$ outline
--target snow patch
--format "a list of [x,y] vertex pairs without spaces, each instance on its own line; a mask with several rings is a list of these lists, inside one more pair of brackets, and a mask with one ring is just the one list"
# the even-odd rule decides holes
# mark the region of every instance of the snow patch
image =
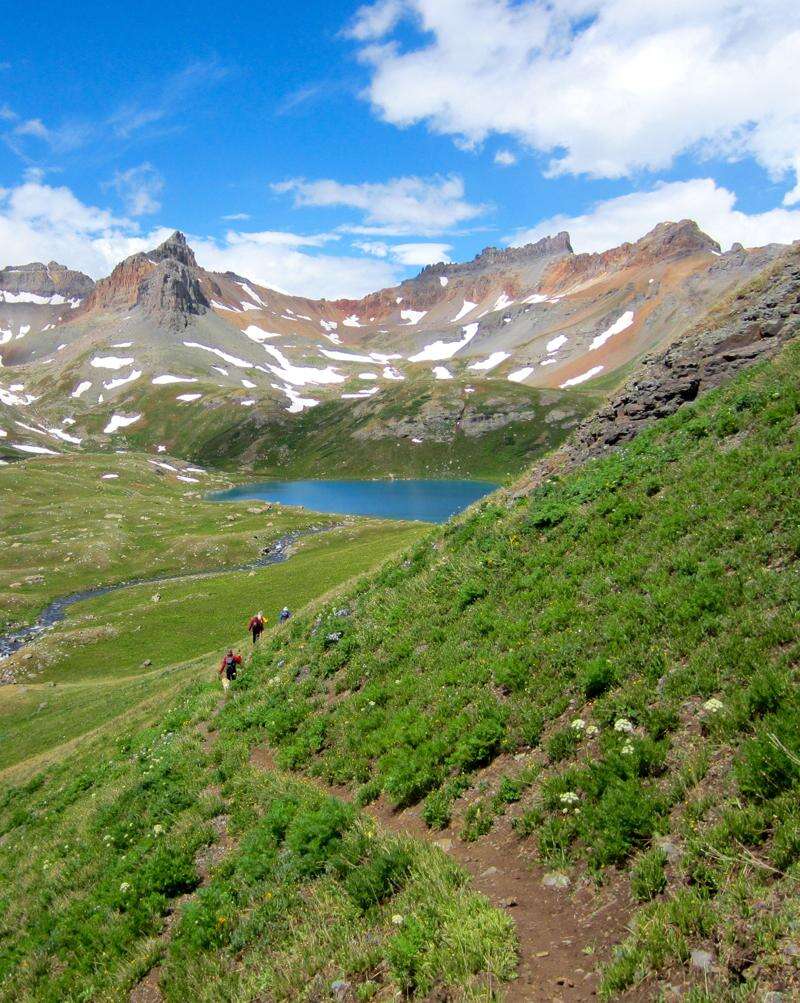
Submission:
[[353,314],[346,318],[342,322],[344,326],[357,328],[362,326],[359,319],[357,315]]
[[257,384],[253,383],[253,382],[243,378],[241,379],[241,383],[243,387],[248,389],[252,389],[256,388]]
[[184,347],[197,348],[212,353],[226,362],[237,367],[246,369],[253,368],[253,363],[247,361],[226,353],[219,349],[199,343],[191,341],[183,341]]
[[153,385],[167,385],[179,383],[191,383],[198,382],[197,378],[173,375],[171,374],[164,374],[156,377],[151,381]]
[[453,379],[453,375],[445,366],[436,366],[431,370],[437,380],[446,380]]
[[48,448],[39,446],[15,443],[9,443],[9,445],[21,451],[33,454],[42,455],[60,455],[62,454]]
[[625,330],[632,325],[634,317],[634,311],[626,311],[605,331],[593,339],[589,347],[589,351],[595,350],[599,348],[613,336]]
[[118,479],[119,475],[115,473],[106,473],[101,476],[101,479],[106,480]]
[[343,383],[346,378],[338,373],[334,368],[329,366],[324,369],[318,369],[311,367],[296,367],[277,349],[269,345],[263,345],[264,350],[278,361],[278,366],[268,364],[267,368],[277,377],[287,383],[299,386]]
[[143,371],[136,370],[132,370],[129,376],[113,379],[103,384],[104,388],[110,390],[134,381],[141,377]]
[[498,298],[493,307],[492,311],[502,310],[514,303],[514,300],[510,299],[504,291]]
[[569,379],[559,386],[563,389],[580,384],[592,378],[604,369],[603,365],[596,365],[586,372],[573,378]]
[[118,370],[133,364],[135,360],[131,357],[124,358],[113,356],[102,357],[96,356],[90,361],[90,365],[95,368],[101,368],[105,369]]
[[498,351],[493,353],[484,360],[471,364],[467,368],[471,370],[482,371],[489,371],[510,357],[510,353]]
[[130,417],[114,414],[109,422],[104,429],[104,434],[112,434],[123,428],[130,426],[141,418],[141,414]]
[[273,388],[282,392],[290,399],[290,406],[286,409],[288,413],[300,413],[304,410],[318,405],[321,402],[312,398],[304,398],[290,386],[286,385],[271,384]]
[[440,285],[443,287],[447,286],[449,281],[448,277],[444,276],[440,276],[439,279]]
[[197,400],[201,398],[203,394],[197,393],[187,394],[178,395],[176,398],[177,401],[186,402],[192,402]]
[[455,342],[449,342],[437,341],[424,347],[420,352],[408,358],[410,362],[441,361],[452,358],[456,353],[473,339],[478,330],[478,323],[467,324],[462,329],[464,333],[462,340]]
[[281,337],[278,333],[267,332],[256,325],[249,325],[243,332],[246,336],[257,343],[261,343],[266,340]]
[[84,381],[80,382],[71,395],[72,398],[79,398],[87,390],[91,388],[92,384],[90,381]]
[[428,311],[401,310],[400,315],[403,320],[407,320],[408,322],[407,326],[413,326],[419,323],[420,320],[425,317]]
[[452,319],[451,323],[456,323],[476,308],[477,304],[465,300],[457,315]]
[[379,392],[380,387],[374,386],[369,388],[365,388],[357,393],[343,394],[341,395],[342,399],[362,399],[370,397]]
[[546,352],[551,353],[555,352],[560,348],[567,343],[568,339],[566,335],[560,335],[546,343]]
[[508,375],[508,380],[515,383],[521,383],[533,373],[535,367],[524,367],[513,372]]

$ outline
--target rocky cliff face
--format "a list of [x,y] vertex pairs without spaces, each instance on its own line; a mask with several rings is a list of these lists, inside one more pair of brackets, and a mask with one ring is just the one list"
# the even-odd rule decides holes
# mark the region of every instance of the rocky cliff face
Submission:
[[200,315],[211,306],[203,290],[203,274],[183,234],[177,231],[168,240],[149,253],[138,253],[126,259],[115,268],[109,277],[98,282],[93,294],[86,305],[86,310],[140,307],[160,324],[175,329],[185,327],[192,315]]
[[753,280],[740,287],[725,304],[713,310],[698,324],[664,351],[645,357],[635,375],[600,410],[580,424],[573,436],[558,452],[535,467],[530,477],[514,491],[515,495],[527,493],[556,472],[562,473],[629,441],[655,420],[670,415],[705,391],[722,385],[744,368],[776,354],[787,341],[800,336],[800,243],[796,243]]
[[665,263],[679,258],[700,255],[719,255],[721,250],[719,244],[701,230],[694,221],[685,220],[678,222],[666,222],[660,224],[634,243],[625,243],[602,253],[585,253],[563,257],[548,269],[544,281],[549,290],[558,291],[595,277],[630,267],[644,267],[657,263]]
[[26,293],[45,298],[60,296],[65,300],[82,299],[91,293],[95,285],[93,279],[81,272],[72,270],[54,261],[47,264],[37,262],[0,269],[0,291],[7,292],[15,296]]

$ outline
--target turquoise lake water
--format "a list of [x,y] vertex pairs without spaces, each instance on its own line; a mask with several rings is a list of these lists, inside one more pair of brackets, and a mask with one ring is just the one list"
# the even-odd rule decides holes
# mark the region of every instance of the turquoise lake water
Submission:
[[226,501],[248,499],[269,501],[289,505],[301,505],[308,509],[325,513],[358,515],[423,521],[440,523],[498,487],[492,482],[470,481],[412,480],[374,481],[306,481],[269,481],[241,485],[227,491],[213,494],[211,498],[218,501]]

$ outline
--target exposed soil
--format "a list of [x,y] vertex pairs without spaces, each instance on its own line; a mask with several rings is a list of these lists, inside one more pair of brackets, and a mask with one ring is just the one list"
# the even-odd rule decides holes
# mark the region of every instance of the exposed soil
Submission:
[[[563,889],[543,885],[544,871],[527,853],[506,819],[499,819],[490,834],[473,843],[464,842],[452,828],[436,832],[427,828],[417,807],[397,812],[382,799],[362,809],[387,831],[431,842],[449,855],[472,877],[472,886],[496,906],[508,909],[516,925],[519,942],[518,979],[504,987],[505,999],[511,1003],[579,1003],[596,999],[598,963],[607,959],[612,949],[625,934],[625,923],[632,909],[626,893],[612,883],[599,890],[586,879]],[[254,748],[249,763],[259,769],[273,772],[278,770],[269,747]],[[352,793],[345,788],[325,786],[313,778],[304,778],[339,799],[352,801]]]

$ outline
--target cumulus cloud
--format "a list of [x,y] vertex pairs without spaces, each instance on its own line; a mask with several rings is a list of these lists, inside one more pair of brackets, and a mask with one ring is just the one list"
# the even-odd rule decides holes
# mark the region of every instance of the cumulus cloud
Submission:
[[507,242],[517,246],[563,230],[569,231],[574,249],[580,252],[602,251],[626,241],[634,241],[661,222],[668,220],[692,219],[725,249],[737,241],[747,246],[760,246],[770,242],[789,243],[800,237],[800,210],[778,208],[750,215],[736,208],[736,195],[708,177],[686,181],[656,184],[652,189],[597,202],[587,213],[573,216],[556,215],[542,221],[535,226],[506,238]]
[[436,235],[464,223],[485,211],[486,206],[471,203],[466,200],[463,180],[457,175],[428,177],[401,177],[378,183],[344,184],[332,179],[309,181],[298,177],[271,185],[275,192],[293,195],[295,206],[342,207],[358,210],[362,214],[363,224],[341,228],[348,232],[369,235]]
[[[68,188],[48,186],[35,176],[15,187],[0,190],[0,265],[56,260],[98,278],[108,274],[119,261],[130,254],[151,249],[169,236],[173,227],[156,227],[144,233],[136,221],[81,202]],[[188,236],[202,265],[218,271],[235,271],[263,285],[318,297],[357,297],[375,289],[396,284],[402,273],[399,263],[321,252],[321,247],[339,235],[317,234],[308,236],[270,231],[248,233],[231,230],[220,239],[203,236]]]
[[132,216],[150,215],[156,212],[162,207],[158,197],[164,189],[164,180],[158,171],[148,162],[124,171],[117,171],[109,185],[120,197],[127,212]]
[[517,156],[512,151],[505,149],[501,149],[496,152],[494,159],[494,163],[501,166],[511,166],[517,163]]
[[[732,158],[753,157],[777,179],[795,170],[800,152],[800,106],[797,101],[796,71],[800,55],[800,8],[795,0],[760,0],[757,4],[724,0],[672,0],[668,3],[644,3],[640,0],[550,0],[403,0],[391,5],[384,0],[361,8],[351,34],[360,44],[360,58],[372,72],[366,95],[382,119],[402,127],[425,121],[433,131],[475,146],[491,134],[512,135],[532,149],[551,154],[550,174],[583,173],[597,177],[623,177],[642,169],[663,170],[685,151]],[[401,13],[419,33],[414,42],[401,45],[394,34]]]
[[381,258],[390,258],[400,264],[411,266],[425,265],[441,261],[450,261],[451,245],[444,243],[424,242],[412,243],[389,244],[379,241],[354,241],[352,245],[369,255]]

